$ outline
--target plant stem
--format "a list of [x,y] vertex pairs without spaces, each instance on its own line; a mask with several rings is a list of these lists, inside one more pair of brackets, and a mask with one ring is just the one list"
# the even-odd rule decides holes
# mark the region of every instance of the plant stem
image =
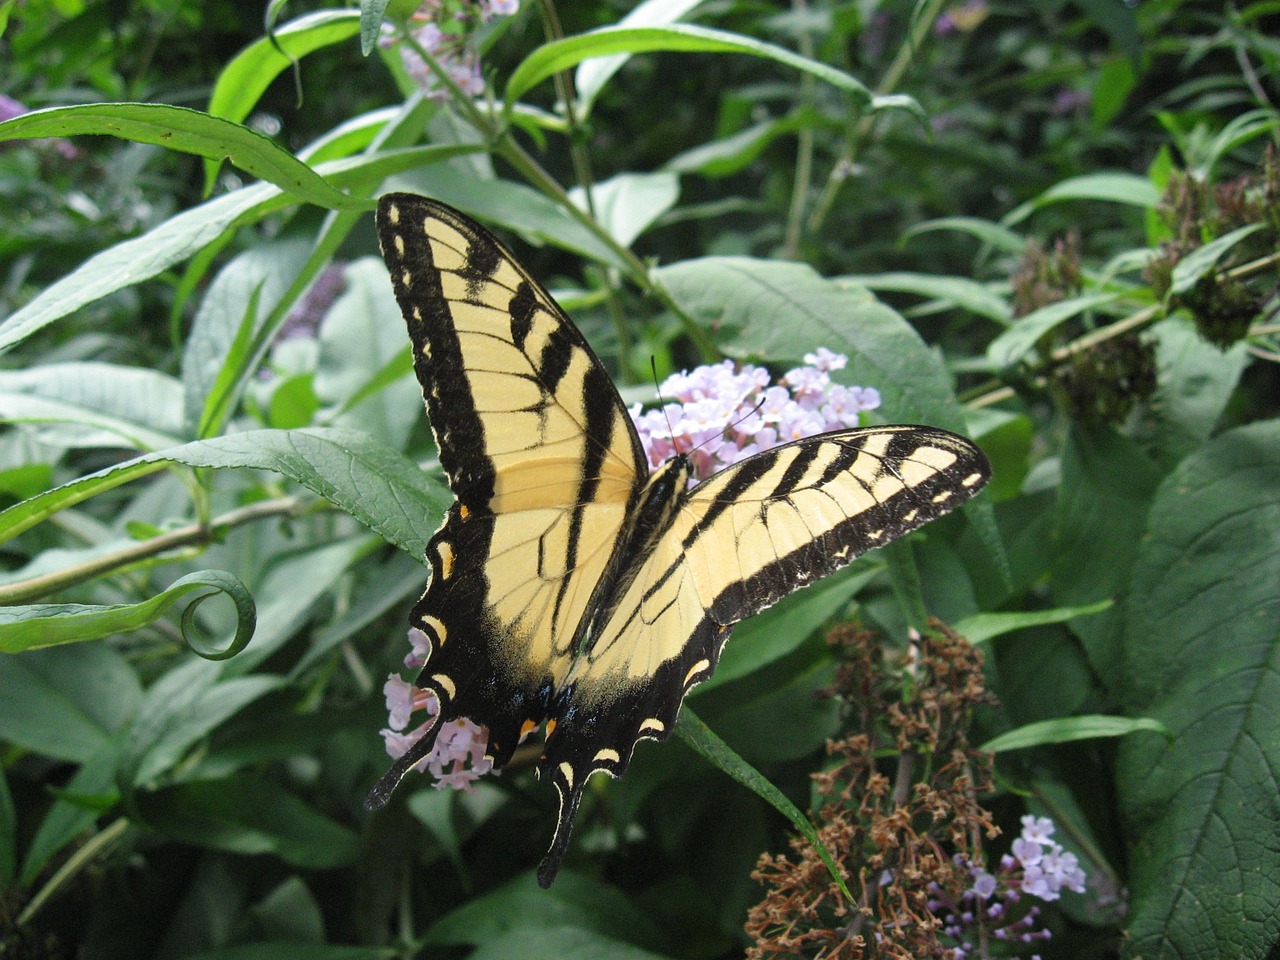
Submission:
[[297,515],[304,504],[296,497],[284,497],[256,503],[230,511],[206,523],[197,522],[121,549],[48,574],[0,587],[0,606],[25,603],[69,588],[78,584],[184,547],[207,545],[225,529],[268,517]]
[[35,894],[18,917],[15,924],[18,928],[30,922],[39,910],[55,893],[123,834],[131,822],[126,818],[121,817],[93,836],[69,858]]

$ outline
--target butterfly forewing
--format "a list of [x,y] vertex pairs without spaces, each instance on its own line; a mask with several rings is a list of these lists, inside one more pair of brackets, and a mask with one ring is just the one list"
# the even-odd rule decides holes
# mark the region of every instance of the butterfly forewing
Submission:
[[543,719],[551,696],[570,666],[572,637],[610,556],[644,466],[637,437],[607,373],[559,307],[489,232],[447,207],[412,195],[389,195],[378,204],[378,235],[412,342],[415,365],[444,468],[457,500],[427,547],[432,579],[411,617],[432,643],[418,686],[434,691],[442,704],[442,721],[461,715],[489,728],[489,749],[498,767],[507,760],[521,735]]

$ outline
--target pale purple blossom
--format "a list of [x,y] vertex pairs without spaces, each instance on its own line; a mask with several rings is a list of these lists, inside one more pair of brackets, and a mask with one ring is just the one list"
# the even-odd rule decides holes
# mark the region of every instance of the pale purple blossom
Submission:
[[880,394],[872,388],[848,387],[831,383],[830,373],[846,366],[848,357],[820,348],[804,357],[806,365],[790,370],[774,385],[766,369],[750,364],[737,365],[729,360],[673,374],[659,385],[659,395],[668,402],[661,408],[644,411],[638,403],[629,410],[651,467],[656,467],[677,453],[686,454],[693,465],[695,483],[728,466],[778,444],[860,424],[860,414],[880,406]]
[[[462,94],[473,98],[483,94],[485,87],[479,57],[471,39],[480,26],[496,17],[514,14],[519,10],[518,0],[426,0],[410,18],[413,27],[410,34],[415,43],[436,62]],[[453,92],[430,68],[412,44],[400,44],[400,55],[405,70],[430,98],[443,103]],[[379,44],[388,49],[398,44],[398,35],[389,27],[385,27]]]

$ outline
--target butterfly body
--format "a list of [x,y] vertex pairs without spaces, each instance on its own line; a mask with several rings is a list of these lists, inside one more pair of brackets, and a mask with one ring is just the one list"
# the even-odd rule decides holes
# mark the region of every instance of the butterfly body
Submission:
[[842,430],[767,449],[690,488],[691,461],[680,453],[650,473],[638,436],[605,369],[563,311],[488,231],[442,203],[395,193],[378,204],[379,237],[414,348],[414,361],[445,472],[457,499],[426,547],[431,581],[410,620],[427,635],[431,649],[416,685],[433,692],[441,705],[436,727],[398,758],[370,795],[367,806],[382,806],[403,774],[431,750],[435,729],[463,716],[489,729],[488,752],[496,769],[506,765],[521,739],[545,723],[547,732],[539,769],[560,791],[560,812],[553,843],[538,872],[541,884],[549,885],[563,857],[585,783],[594,771],[622,775],[638,740],[669,737],[685,693],[712,673],[734,623],[769,606],[790,592],[962,503],[985,484],[990,469],[978,448],[949,432],[913,425]]

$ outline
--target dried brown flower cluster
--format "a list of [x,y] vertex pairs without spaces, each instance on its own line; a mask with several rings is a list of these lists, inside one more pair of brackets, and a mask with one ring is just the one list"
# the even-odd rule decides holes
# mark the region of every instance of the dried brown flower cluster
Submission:
[[1012,287],[1012,310],[1015,318],[1024,316],[1043,307],[1078,295],[1082,289],[1080,234],[1074,230],[1054,241],[1052,252],[1047,250],[1043,244],[1034,238],[1028,239],[1027,246],[1019,265],[1010,278]]
[[1136,405],[1150,397],[1157,388],[1156,344],[1135,334],[1127,334],[1106,340],[1085,351],[1073,353],[1064,365],[1055,371],[1054,383],[1072,420],[1122,424]]
[[[823,801],[815,822],[822,841],[834,857],[857,903],[848,903],[814,849],[801,839],[792,841],[795,857],[763,855],[753,876],[769,888],[766,897],[750,911],[745,930],[756,942],[748,957],[834,960],[946,958],[958,956],[931,904],[939,890],[958,903],[973,880],[969,864],[982,861],[982,843],[999,833],[976,797],[990,788],[990,757],[972,748],[966,736],[974,708],[992,700],[982,684],[982,652],[935,621],[929,632],[893,663],[873,634],[853,626],[837,627],[829,637],[842,662],[832,694],[847,704],[853,733],[827,745],[834,765],[813,777]],[[897,754],[887,765],[876,758],[884,753]]]
[[1147,266],[1146,277],[1157,297],[1163,299],[1169,294],[1175,267],[1194,250],[1237,229],[1259,223],[1265,227],[1246,237],[1190,290],[1175,298],[1170,307],[1185,307],[1194,318],[1201,335],[1224,349],[1247,335],[1251,322],[1257,317],[1267,299],[1275,295],[1276,283],[1260,284],[1227,274],[1231,268],[1274,253],[1280,233],[1280,165],[1274,145],[1267,145],[1259,175],[1245,175],[1214,186],[1190,173],[1173,173],[1156,211],[1173,235],[1161,245],[1160,254]]

